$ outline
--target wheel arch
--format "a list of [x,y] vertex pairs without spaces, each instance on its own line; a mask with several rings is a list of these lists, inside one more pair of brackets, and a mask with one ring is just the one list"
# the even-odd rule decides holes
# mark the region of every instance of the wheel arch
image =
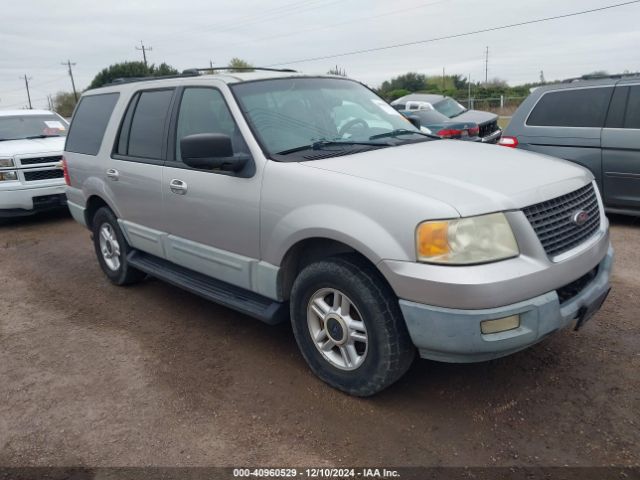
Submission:
[[307,266],[317,261],[343,255],[348,255],[355,257],[369,265],[379,276],[382,281],[393,291],[391,286],[377,266],[375,261],[358,249],[339,240],[333,238],[316,236],[302,239],[290,246],[284,255],[281,263],[278,276],[279,292],[280,297],[284,300],[288,300],[295,280],[299,273]]

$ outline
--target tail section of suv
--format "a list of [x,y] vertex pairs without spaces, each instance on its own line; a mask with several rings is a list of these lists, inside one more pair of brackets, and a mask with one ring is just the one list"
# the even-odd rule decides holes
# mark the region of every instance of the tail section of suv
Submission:
[[0,220],[8,218],[28,215],[48,209],[64,207],[66,203],[63,173],[60,166],[68,124],[63,118],[52,112],[35,110],[0,111]]
[[556,330],[572,325],[581,326],[596,313],[607,295],[613,256],[598,188],[587,170],[549,157],[461,142],[446,142],[420,132],[371,90],[350,79],[258,70],[254,72],[180,77],[118,84],[85,93],[76,109],[65,151],[69,207],[75,219],[92,230],[96,255],[104,273],[116,286],[140,281],[148,274],[269,323],[290,319],[300,351],[313,372],[332,386],[354,395],[372,395],[393,383],[408,369],[417,352],[424,358],[453,362],[473,362],[499,357],[531,346]]
[[542,153],[574,162],[586,167],[592,172],[601,191],[607,211],[640,216],[640,77],[626,77],[573,82],[546,86],[534,90],[515,113],[500,142],[506,146]]

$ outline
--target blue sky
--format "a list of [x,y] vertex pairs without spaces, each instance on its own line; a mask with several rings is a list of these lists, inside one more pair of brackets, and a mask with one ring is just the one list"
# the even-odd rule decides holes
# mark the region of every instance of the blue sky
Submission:
[[[166,62],[180,69],[208,65],[210,60],[220,67],[237,55],[257,65],[266,65],[448,35],[609,5],[623,0],[511,0],[397,0],[384,2],[375,0],[280,0],[276,1],[252,0],[156,0],[152,1],[112,0],[105,2],[74,0],[55,2],[40,0],[23,0],[4,7],[0,44],[0,108],[20,108],[27,104],[24,82],[20,77],[26,73],[31,79],[33,107],[45,107],[47,95],[72,89],[63,62],[70,58],[75,64],[76,85],[83,90],[100,69],[119,61],[141,59],[141,52],[134,49],[142,40],[153,48],[147,56],[151,63]],[[640,58],[637,47],[640,43],[640,3],[597,13],[511,29],[378,52],[296,64],[296,69],[311,73],[323,73],[336,64],[345,69],[350,76],[374,86],[391,77],[409,71],[438,75],[443,72],[465,74],[476,80],[484,79],[484,50],[489,45],[489,78],[498,77],[514,84],[537,80],[542,69],[547,80],[570,77],[597,70],[613,72],[640,70]]]

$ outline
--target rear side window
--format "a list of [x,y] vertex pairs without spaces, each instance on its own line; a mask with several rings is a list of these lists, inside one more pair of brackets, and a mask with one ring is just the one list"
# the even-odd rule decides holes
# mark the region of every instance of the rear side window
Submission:
[[630,88],[626,112],[624,128],[633,129],[640,129],[640,86],[634,86]]
[[543,95],[531,113],[526,123],[530,126],[584,127],[595,127],[599,128],[603,126],[606,114],[614,87],[605,87],[603,88],[588,88],[550,92]]
[[608,128],[623,128],[629,87],[616,87],[611,102],[605,126]]
[[141,158],[158,160],[162,159],[162,150],[165,143],[165,126],[174,89],[162,90],[142,91],[135,96],[128,107],[117,142],[116,153],[121,155]]
[[105,94],[86,96],[82,98],[74,115],[66,143],[65,150],[71,152],[92,155],[97,155],[101,145],[107,125],[119,96],[118,93]]

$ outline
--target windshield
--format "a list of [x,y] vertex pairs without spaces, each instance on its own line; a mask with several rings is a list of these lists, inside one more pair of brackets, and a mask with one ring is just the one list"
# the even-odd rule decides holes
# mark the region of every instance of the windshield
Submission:
[[451,98],[448,97],[433,105],[433,107],[438,111],[449,118],[452,118],[461,114],[467,111],[466,108],[461,105],[457,102]]
[[326,78],[287,78],[236,84],[232,88],[247,119],[264,148],[271,154],[284,154],[308,147],[317,148],[325,142],[342,145],[367,142],[371,148],[390,143],[370,142],[382,134],[394,138],[394,142],[425,140],[418,131],[398,112],[370,90],[355,81]]
[[5,140],[14,140],[21,139],[66,136],[68,126],[65,121],[56,115],[52,114],[46,115],[30,115],[0,116],[0,141]]

